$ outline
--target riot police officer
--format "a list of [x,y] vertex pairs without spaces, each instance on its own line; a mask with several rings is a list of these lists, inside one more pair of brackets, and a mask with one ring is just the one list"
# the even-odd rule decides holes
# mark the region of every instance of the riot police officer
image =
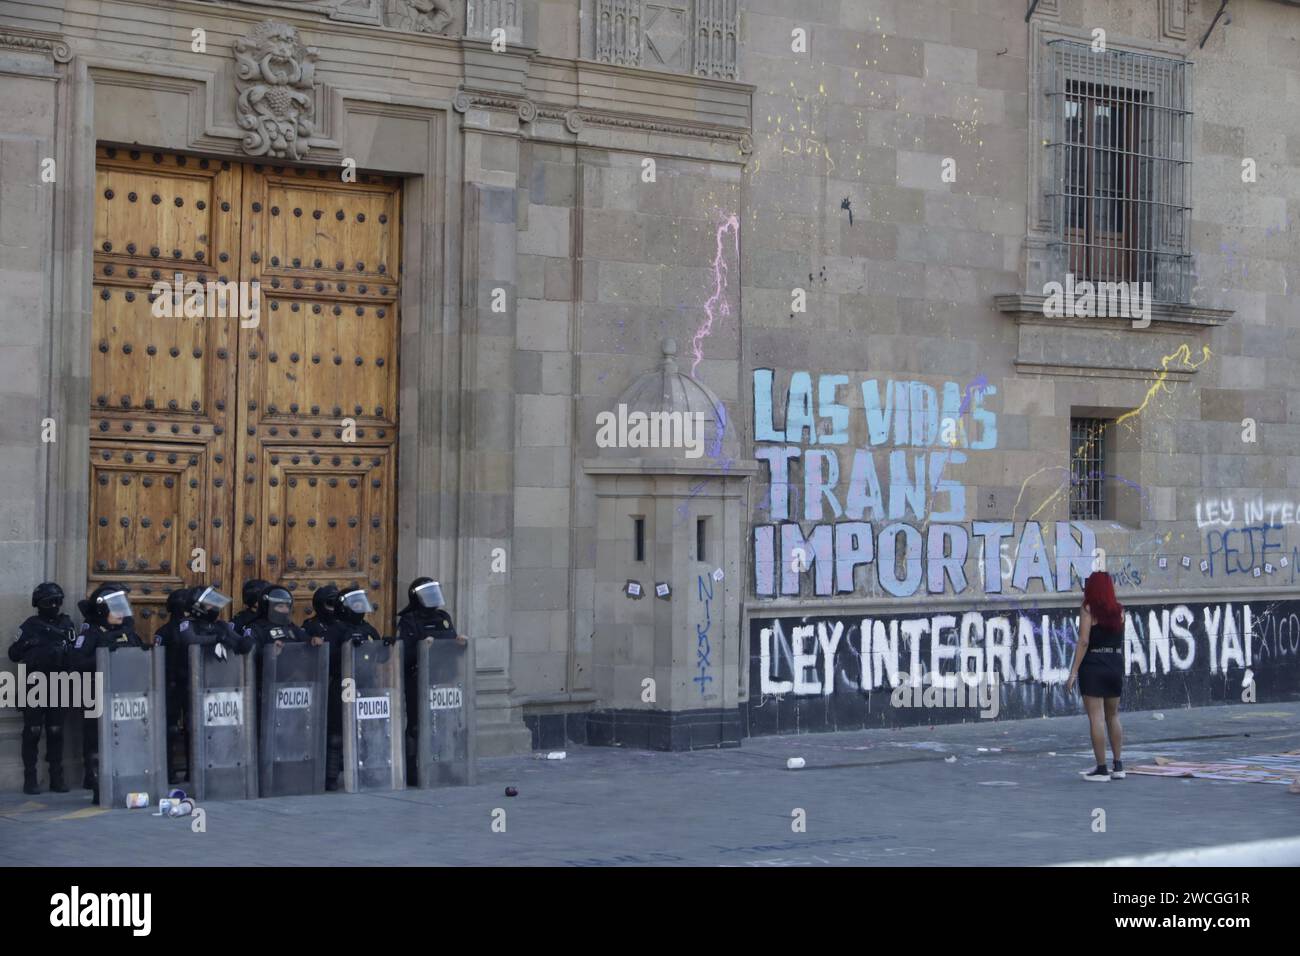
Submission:
[[[328,610],[332,610],[333,621],[324,629],[323,636],[329,647],[329,680],[327,706],[326,790],[337,790],[342,767],[343,730],[342,725],[342,649],[347,642],[356,645],[373,640],[380,640],[380,633],[365,620],[365,615],[375,609],[363,588],[352,588],[337,594]],[[326,589],[317,590],[317,595]]]
[[[134,620],[130,603],[124,588],[118,585],[103,584],[77,604],[84,622],[67,655],[69,669],[89,674],[96,669],[95,651],[102,646],[114,651],[124,648],[153,648],[152,639],[143,639],[134,629]],[[99,800],[98,761],[99,753],[98,718],[82,716],[84,774],[83,787],[92,790],[95,803]]]
[[231,653],[246,654],[255,646],[252,638],[235,630],[232,623],[219,620],[219,616],[232,600],[213,586],[201,585],[172,592],[168,599],[168,607],[174,615],[157,634],[167,647],[168,695],[168,745],[169,777],[172,783],[180,782],[182,766],[187,773],[190,768],[188,757],[191,695],[189,685],[189,646],[196,645],[205,647],[204,653],[224,658]]
[[242,634],[243,630],[259,616],[258,603],[262,593],[271,586],[265,579],[255,578],[244,582],[241,591],[241,597],[245,607],[233,616],[232,623],[236,630]]
[[178,588],[169,593],[165,605],[170,618],[154,633],[155,644],[166,648],[166,674],[165,697],[169,778],[172,783],[178,782],[177,773],[185,748],[183,724],[187,690],[180,633],[183,626],[188,626],[188,610],[192,596],[190,588]]
[[[261,592],[256,601],[256,616],[243,627],[241,633],[244,638],[252,640],[254,646],[261,648],[269,644],[295,643],[310,640],[315,646],[323,642],[318,638],[310,638],[302,628],[292,621],[293,598],[288,590],[278,585],[268,585]],[[248,583],[244,588],[247,595]]]
[[455,639],[462,645],[467,643],[467,636],[458,634],[451,616],[445,608],[445,603],[440,584],[429,577],[418,577],[408,587],[408,605],[398,613],[398,637],[403,645],[403,679],[406,704],[406,762],[408,783],[414,785],[416,777],[416,757],[418,750],[419,713],[416,705],[418,694],[418,642],[428,639]]
[[[65,593],[56,582],[43,582],[32,591],[31,602],[37,613],[23,622],[8,652],[10,660],[23,666],[29,676],[34,673],[45,674],[47,695],[54,693],[53,673],[64,669],[66,652],[76,634],[73,620],[61,611]],[[22,757],[24,772],[24,794],[39,794],[37,771],[38,743],[44,729],[51,791],[62,793],[68,790],[64,780],[63,760],[64,706],[48,696],[39,706],[28,703],[23,709]]]
[[315,590],[312,599],[313,616],[303,621],[303,628],[310,637],[324,637],[329,627],[336,621],[335,604],[339,596],[339,590],[336,586],[327,584]]

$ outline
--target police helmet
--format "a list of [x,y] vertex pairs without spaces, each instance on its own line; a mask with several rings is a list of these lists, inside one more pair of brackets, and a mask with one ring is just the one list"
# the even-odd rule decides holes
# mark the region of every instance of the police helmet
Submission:
[[31,603],[34,608],[47,610],[60,608],[65,596],[61,587],[56,582],[43,582],[34,589],[31,596]]

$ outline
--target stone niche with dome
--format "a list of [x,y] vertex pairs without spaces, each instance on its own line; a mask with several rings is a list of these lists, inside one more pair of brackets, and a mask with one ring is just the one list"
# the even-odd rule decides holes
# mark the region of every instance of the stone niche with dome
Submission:
[[[757,464],[739,459],[740,437],[722,402],[708,386],[676,366],[676,342],[666,339],[660,364],[638,377],[598,419],[605,424],[605,441],[598,441],[597,457],[583,462],[596,496],[596,555],[592,683],[599,699],[587,722],[587,742],[669,750],[738,745],[742,734],[737,699],[745,653],[739,632],[743,534],[749,481]],[[663,438],[680,425],[693,448],[680,441],[647,442],[649,428]]]

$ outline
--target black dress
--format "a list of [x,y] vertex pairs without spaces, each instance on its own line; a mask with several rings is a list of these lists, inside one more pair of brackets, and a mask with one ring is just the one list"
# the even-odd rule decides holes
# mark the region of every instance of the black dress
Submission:
[[1090,632],[1088,649],[1080,666],[1078,675],[1080,692],[1084,696],[1104,698],[1119,698],[1122,694],[1124,672],[1123,629],[1108,628],[1094,621]]

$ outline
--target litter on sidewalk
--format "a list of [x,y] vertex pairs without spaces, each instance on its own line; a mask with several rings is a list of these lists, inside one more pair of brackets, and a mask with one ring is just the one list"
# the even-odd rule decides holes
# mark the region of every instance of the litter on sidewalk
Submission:
[[1129,773],[1166,777],[1211,779],[1238,782],[1252,782],[1291,785],[1300,777],[1300,751],[1280,754],[1254,755],[1226,761],[1206,762],[1176,761],[1158,757],[1155,765],[1138,766],[1130,768]]

